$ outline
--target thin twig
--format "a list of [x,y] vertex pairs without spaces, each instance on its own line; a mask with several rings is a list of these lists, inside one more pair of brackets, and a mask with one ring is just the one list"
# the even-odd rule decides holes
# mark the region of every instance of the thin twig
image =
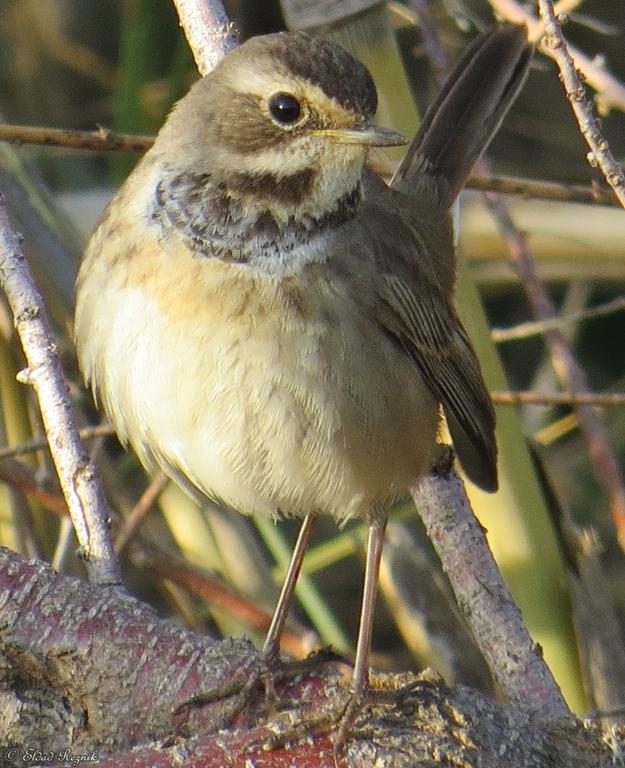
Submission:
[[425,0],[409,0],[414,14],[414,23],[418,24],[432,68],[435,82],[440,89],[443,86],[449,66],[449,61],[447,52],[438,34],[432,15],[431,5]]
[[[14,457],[44,449],[48,447],[48,440],[44,437],[25,441],[17,445],[0,447],[0,460],[6,457]],[[82,441],[110,435],[115,434],[114,428],[109,424],[104,424],[78,429],[78,434]]]
[[620,406],[625,405],[625,392],[605,393],[583,392],[572,394],[561,392],[542,393],[533,391],[495,391],[490,394],[494,403],[502,405],[568,405],[572,406],[587,405],[595,407]]
[[[597,480],[605,493],[621,544],[625,548],[625,484],[620,466],[611,447],[605,426],[599,414],[591,405],[579,404],[574,406],[589,450],[590,462]],[[534,257],[523,236],[516,227],[501,197],[494,193],[487,193],[486,198],[508,247],[510,258],[516,268],[530,304],[534,316],[540,320],[551,320],[557,317],[556,309],[538,276]],[[589,388],[586,373],[575,357],[568,342],[560,330],[552,329],[545,332],[544,336],[553,367],[563,387],[574,396],[588,394]]]
[[[596,58],[591,58],[573,46],[569,46],[569,52],[574,62],[574,66],[583,74],[587,81],[597,92],[597,99],[601,106],[602,113],[606,113],[613,107],[625,112],[625,85],[604,68],[603,63]],[[516,0],[488,0],[496,14],[505,20],[515,23],[525,23],[528,28],[530,39],[535,42],[543,36],[544,30],[543,24],[528,9],[528,5],[522,5]],[[545,53],[553,57],[553,52],[546,48]]]
[[588,156],[591,166],[598,166],[624,208],[625,208],[625,174],[611,153],[607,140],[601,131],[599,122],[594,113],[594,109],[587,95],[585,87],[580,79],[562,32],[561,26],[555,15],[552,0],[538,0],[539,10],[545,26],[546,35],[543,39],[543,43],[558,65],[563,86],[579,125],[580,131],[592,151]]
[[[96,131],[91,131],[0,123],[0,141],[7,141],[20,144],[31,144],[99,152],[108,151],[147,151],[154,143],[154,136],[114,133],[103,127]],[[465,187],[483,191],[495,191],[507,194],[554,201],[592,203],[615,207],[619,204],[608,187],[568,184],[507,176],[471,175]],[[398,166],[394,163],[383,164],[379,163],[375,171],[392,176]]]
[[238,33],[235,24],[229,20],[221,0],[174,0],[180,20],[196,62],[199,72],[204,75],[211,71],[225,55],[229,51],[238,44]]
[[599,305],[574,312],[554,318],[538,321],[530,321],[522,323],[510,328],[492,328],[491,333],[492,340],[499,342],[515,341],[542,334],[549,330],[562,329],[569,325],[590,319],[605,316],[625,309],[625,297],[617,297],[617,298]]
[[[260,632],[266,632],[271,622],[271,612],[240,595],[233,587],[225,583],[220,577],[209,574],[169,554],[161,553],[142,542],[135,558],[143,567],[147,567],[162,579],[171,581],[196,596],[213,608],[220,608],[252,630]],[[281,647],[285,652],[300,658],[306,656],[310,651],[310,633],[300,632],[287,628],[281,638]]]
[[120,555],[137,529],[169,482],[169,480],[163,472],[158,472],[149,484],[134,507],[124,520],[123,524],[116,537],[115,542],[115,551]]
[[153,136],[114,133],[103,127],[99,127],[98,131],[90,131],[0,123],[0,140],[21,143],[28,143],[94,151],[147,151],[152,145],[154,140]]
[[563,202],[593,203],[602,205],[615,207],[620,205],[609,187],[602,185],[582,185],[543,181],[507,176],[483,175],[472,174],[466,183],[466,188],[484,191],[498,192],[503,194],[520,195],[525,197]]
[[61,516],[67,515],[68,510],[64,499],[57,486],[56,490],[45,486],[38,480],[35,469],[11,458],[5,458],[0,461],[0,483],[4,483],[12,488],[37,501],[50,510]]
[[0,281],[12,310],[15,324],[29,367],[19,377],[22,382],[32,384],[37,396],[50,450],[83,554],[91,582],[95,584],[121,584],[121,578],[118,561],[113,550],[109,526],[109,516],[97,474],[85,455],[72,421],[69,393],[59,364],[59,350],[52,337],[42,298],[35,286],[30,270],[21,250],[21,243],[11,228],[4,199],[0,194]]

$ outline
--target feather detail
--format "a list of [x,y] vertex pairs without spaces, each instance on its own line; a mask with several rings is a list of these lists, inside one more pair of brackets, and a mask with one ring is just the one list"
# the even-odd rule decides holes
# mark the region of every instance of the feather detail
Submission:
[[416,365],[426,385],[443,407],[456,452],[463,468],[470,479],[485,491],[497,490],[497,452],[494,432],[495,416],[490,397],[483,380],[479,363],[465,331],[453,308],[442,295],[435,296],[436,287],[427,295],[421,290],[418,295],[402,278],[392,274],[385,274],[377,287],[383,309],[378,319],[386,330],[395,336]]

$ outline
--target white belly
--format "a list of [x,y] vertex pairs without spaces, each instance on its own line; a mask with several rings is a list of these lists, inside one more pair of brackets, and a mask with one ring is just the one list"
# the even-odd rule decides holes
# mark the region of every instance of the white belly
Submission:
[[133,276],[132,269],[101,270],[94,266],[82,275],[77,308],[76,329],[81,366],[123,441],[128,440],[146,465],[160,464],[168,473],[182,476],[203,492],[244,513],[259,512],[274,515],[330,514],[337,518],[377,514],[428,469],[437,426],[437,408],[411,362],[355,310],[345,313],[346,304],[321,292],[303,309],[290,305],[288,294],[269,281],[239,284],[213,278],[232,266],[211,267],[208,261],[197,259],[173,273],[170,285],[164,285],[159,265]]

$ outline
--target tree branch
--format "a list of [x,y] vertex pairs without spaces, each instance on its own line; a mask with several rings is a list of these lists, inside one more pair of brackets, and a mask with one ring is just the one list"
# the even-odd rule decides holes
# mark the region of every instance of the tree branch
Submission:
[[[332,764],[332,745],[325,732],[268,753],[262,750],[263,741],[291,726],[294,710],[265,712],[263,692],[255,692],[246,710],[227,731],[217,732],[236,709],[237,695],[210,699],[210,693],[232,690],[247,680],[261,656],[246,640],[214,641],[158,618],[151,609],[116,591],[96,589],[80,581],[53,573],[49,566],[0,548],[0,703],[2,707],[5,744],[27,745],[58,755],[64,748],[77,755],[96,752],[100,768],[152,766],[186,768],[243,768],[251,765],[326,768]],[[348,764],[366,768],[382,765],[403,768],[457,765],[490,768],[572,768],[612,768],[613,752],[592,724],[550,724],[512,706],[500,704],[464,687],[451,691],[427,676],[382,676],[356,724],[348,748]],[[279,701],[296,701],[299,714],[311,718],[333,706],[344,691],[334,663],[310,661],[310,670],[288,680],[276,682]]]
[[489,549],[484,530],[475,517],[462,482],[453,469],[443,476],[427,476],[411,492],[422,520],[449,579],[457,600],[492,673],[509,701],[547,722],[566,720],[572,717],[553,675],[544,661],[539,646],[532,640]]
[[196,62],[200,74],[205,75],[215,67],[227,52],[236,46],[238,42],[238,34],[235,26],[228,18],[221,0],[174,0],[180,20]]
[[551,0],[538,0],[540,14],[545,26],[546,35],[543,39],[543,44],[558,65],[561,79],[567,96],[579,125],[580,131],[591,150],[588,156],[589,163],[593,166],[598,166],[624,208],[625,206],[625,174],[611,152],[607,141],[600,129],[599,121],[594,114],[594,110],[576,70],[575,64],[563,35],[561,26],[556,18]]
[[95,584],[121,584],[121,577],[118,562],[113,550],[109,526],[109,517],[99,480],[93,466],[85,454],[72,421],[69,395],[60,366],[58,348],[53,340],[41,296],[35,287],[30,270],[21,250],[21,243],[11,228],[3,197],[0,194],[0,283],[8,299],[29,368],[21,373],[20,380],[33,386],[37,396],[51,453],[91,581]]
[[[598,482],[606,495],[621,545],[625,548],[625,485],[621,468],[611,447],[605,426],[600,416],[592,406],[587,404],[577,404],[575,408],[589,451],[590,462]],[[486,198],[508,247],[511,262],[515,267],[527,296],[534,317],[541,321],[556,319],[557,312],[537,273],[535,261],[523,235],[519,232],[500,196],[488,192]],[[563,387],[567,389],[573,397],[586,394],[589,390],[586,373],[576,358],[568,342],[560,330],[552,329],[543,333],[553,367]]]

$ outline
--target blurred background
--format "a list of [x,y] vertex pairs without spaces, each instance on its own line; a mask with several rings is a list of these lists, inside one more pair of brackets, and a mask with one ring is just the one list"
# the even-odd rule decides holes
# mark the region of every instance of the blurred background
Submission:
[[[71,342],[73,283],[83,244],[104,206],[138,159],[138,152],[101,152],[0,143],[0,183],[55,322],[81,426],[101,428],[88,434],[88,444],[102,472],[132,591],[175,619],[217,634],[249,634],[259,641],[268,621],[297,525],[244,519],[208,505],[201,510],[171,484],[146,477],[136,460],[116,443],[80,383]],[[580,713],[610,709],[625,701],[623,661],[624,562],[612,514],[618,506],[609,495],[573,407],[566,405],[499,406],[502,489],[494,498],[469,490],[505,576],[573,707]],[[74,129],[105,129],[134,134],[153,134],[198,74],[170,0],[0,0],[0,122]],[[232,0],[225,3],[243,38],[295,26],[341,41],[371,68],[380,92],[380,121],[411,135],[434,93],[446,60],[453,62],[468,42],[496,18],[487,0],[443,0],[403,2],[279,2],[275,0]],[[625,377],[625,259],[625,212],[609,205],[557,202],[525,196],[506,197],[512,216],[536,260],[538,273],[559,313],[578,317],[560,328],[586,374],[590,391],[623,393]],[[492,682],[459,617],[410,501],[397,504],[389,529],[374,643],[376,666],[401,670],[435,666],[451,682],[465,682],[491,692]],[[502,339],[491,333],[532,319],[525,289],[481,192],[468,191],[463,196],[458,303],[482,358],[488,382],[495,392],[525,390],[548,394],[566,390],[554,372],[542,333]],[[14,379],[23,364],[7,309],[0,298],[0,544],[53,561],[60,571],[80,573],[73,539],[46,452],[38,443],[42,433],[31,393]],[[603,181],[586,160],[587,152],[550,59],[538,53],[527,84],[488,153],[489,173],[591,186]],[[338,532],[331,520],[322,522],[301,583],[285,650],[301,656],[321,642],[349,655],[357,627],[364,530],[355,523]],[[625,157],[625,4],[606,0],[566,2],[568,39],[614,76],[614,83],[600,92],[589,89],[600,110],[603,130],[617,159]],[[602,446],[621,472],[625,450],[625,405],[596,411],[605,428]],[[388,172],[398,157],[378,152],[371,162]],[[432,65],[433,38],[446,54]],[[426,33],[418,15],[425,9],[432,31]]]

